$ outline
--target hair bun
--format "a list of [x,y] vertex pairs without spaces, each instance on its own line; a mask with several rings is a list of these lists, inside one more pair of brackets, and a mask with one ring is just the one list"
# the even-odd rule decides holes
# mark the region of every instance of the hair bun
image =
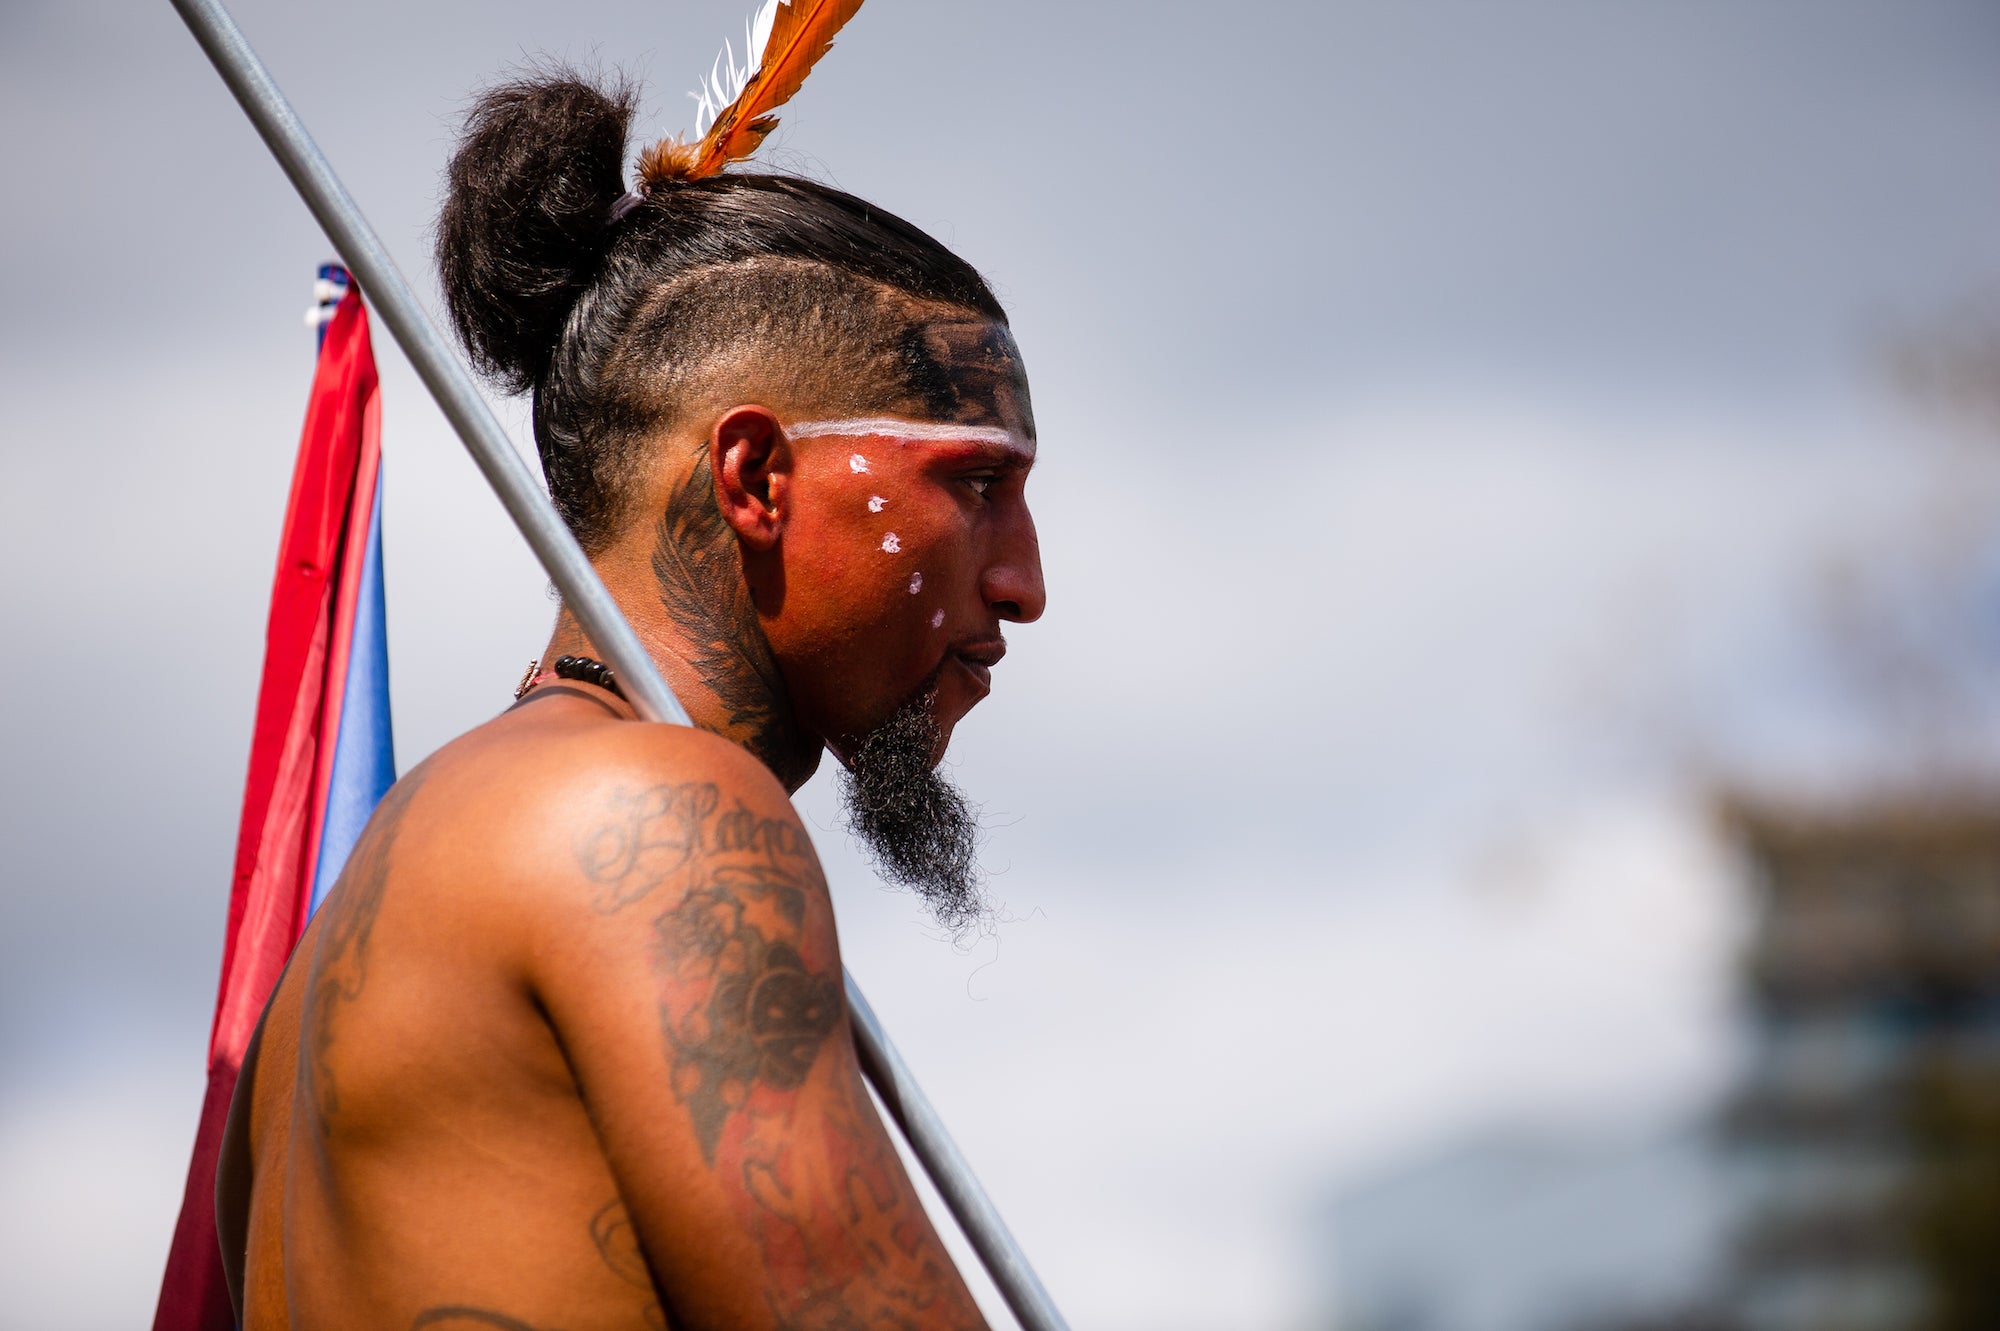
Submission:
[[559,68],[541,76],[496,86],[481,95],[467,116],[462,141],[448,168],[448,195],[438,224],[437,256],[444,293],[453,322],[476,366],[513,392],[533,387],[547,369],[567,316],[602,265],[611,238],[613,205],[624,194],[623,165],[634,94],[622,84],[606,89]]

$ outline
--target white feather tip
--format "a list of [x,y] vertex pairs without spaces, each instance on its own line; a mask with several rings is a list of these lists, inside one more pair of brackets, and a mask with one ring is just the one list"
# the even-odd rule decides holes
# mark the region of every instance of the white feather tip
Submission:
[[723,111],[736,101],[759,70],[774,27],[778,9],[781,4],[789,5],[790,0],[765,0],[755,14],[746,20],[746,47],[743,65],[737,65],[732,44],[726,40],[708,75],[690,96],[698,103],[694,131],[697,137],[705,135]]

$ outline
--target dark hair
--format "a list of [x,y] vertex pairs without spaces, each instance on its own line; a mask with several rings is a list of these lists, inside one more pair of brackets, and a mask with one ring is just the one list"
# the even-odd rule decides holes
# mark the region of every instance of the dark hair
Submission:
[[555,504],[587,550],[600,550],[620,528],[625,497],[649,433],[673,422],[698,371],[724,351],[748,345],[772,350],[772,374],[847,396],[840,409],[882,406],[916,305],[959,307],[1005,323],[1005,313],[979,273],[922,230],[853,196],[805,179],[753,172],[654,182],[638,205],[615,220],[635,95],[623,82],[604,88],[567,70],[493,87],[477,99],[448,172],[449,191],[436,236],[440,274],[451,317],[478,367],[511,392],[533,390],[534,435]]

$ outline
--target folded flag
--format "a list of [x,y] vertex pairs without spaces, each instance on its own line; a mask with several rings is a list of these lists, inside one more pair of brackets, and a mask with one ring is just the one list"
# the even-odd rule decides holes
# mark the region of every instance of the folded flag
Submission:
[[230,1331],[235,1326],[220,1259],[213,1203],[217,1156],[241,1062],[259,1016],[311,914],[330,889],[374,807],[395,779],[390,721],[381,551],[379,390],[365,307],[343,268],[327,264],[320,274],[320,349],[293,477],[267,623],[266,649],[234,865],[219,991],[209,1050],[207,1091],[154,1323],[154,1331]]

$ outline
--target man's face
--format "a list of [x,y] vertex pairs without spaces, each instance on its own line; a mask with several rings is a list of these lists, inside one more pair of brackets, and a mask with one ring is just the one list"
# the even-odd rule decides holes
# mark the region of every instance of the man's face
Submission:
[[943,321],[912,328],[902,346],[912,394],[901,410],[878,417],[783,422],[795,459],[783,543],[783,607],[764,621],[800,721],[846,760],[852,743],[890,719],[900,707],[930,690],[939,734],[931,762],[940,758],[956,724],[990,689],[989,673],[1003,652],[1002,622],[1031,622],[1042,614],[1045,600],[1036,533],[1023,491],[1036,446],[1025,373],[1006,327],[985,321]]

